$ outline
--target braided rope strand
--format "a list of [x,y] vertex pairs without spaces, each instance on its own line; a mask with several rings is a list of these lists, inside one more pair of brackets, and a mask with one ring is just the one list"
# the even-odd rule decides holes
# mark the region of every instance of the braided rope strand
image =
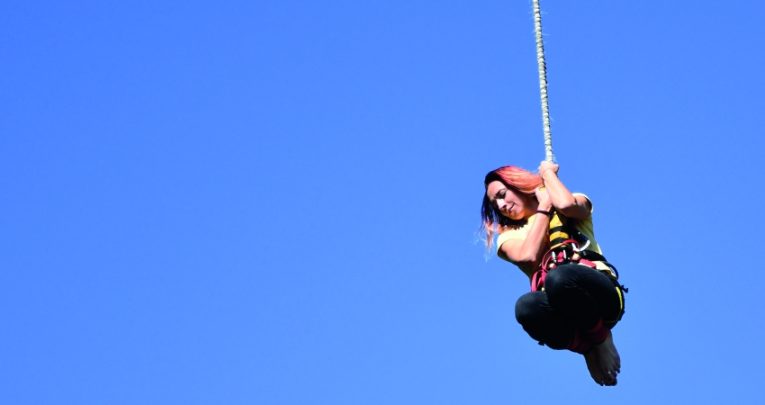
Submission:
[[552,140],[550,120],[548,100],[547,81],[547,74],[542,33],[542,23],[540,3],[539,0],[533,0],[533,7],[535,31],[536,46],[538,70],[540,93],[543,126],[545,150],[546,161],[554,162],[555,160],[552,148]]

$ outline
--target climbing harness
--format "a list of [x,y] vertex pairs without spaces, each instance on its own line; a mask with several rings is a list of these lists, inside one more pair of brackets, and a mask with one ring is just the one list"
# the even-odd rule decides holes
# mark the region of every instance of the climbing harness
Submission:
[[608,276],[614,283],[620,303],[620,318],[624,311],[624,299],[623,294],[629,290],[618,282],[618,272],[615,266],[608,262],[605,257],[594,251],[586,249],[591,245],[588,237],[577,229],[573,221],[553,211],[549,227],[549,248],[543,256],[536,272],[532,275],[531,284],[531,291],[544,291],[544,285],[547,274],[559,266],[572,263],[585,266],[597,271],[608,271],[599,269],[595,262],[602,262],[611,270]]
[[549,248],[542,257],[538,270],[532,275],[531,291],[541,291],[544,287],[544,283],[547,273],[556,267],[565,264],[574,263],[597,269],[596,261],[602,262],[612,269],[614,274],[619,277],[615,267],[609,263],[603,256],[593,250],[587,250],[590,244],[590,240],[572,224],[570,220],[558,213],[553,211],[549,227]]

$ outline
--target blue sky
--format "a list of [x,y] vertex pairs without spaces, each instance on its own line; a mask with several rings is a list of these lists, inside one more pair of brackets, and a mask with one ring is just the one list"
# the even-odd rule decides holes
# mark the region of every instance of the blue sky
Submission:
[[762,110],[765,6],[755,0],[647,2],[543,2],[554,147],[564,183],[591,196],[599,241],[629,288],[626,316],[613,332],[624,363],[618,387],[604,388],[592,383],[580,356],[537,346],[513,320],[513,303],[529,286],[518,269],[484,253],[478,233],[483,174],[499,165],[514,164],[534,170],[544,157],[530,1],[388,1],[124,2],[6,2],[0,4],[0,244],[0,320],[0,395],[7,404],[498,404],[534,401],[600,404],[689,403],[758,403],[763,341],[759,239],[763,134],[757,119]]

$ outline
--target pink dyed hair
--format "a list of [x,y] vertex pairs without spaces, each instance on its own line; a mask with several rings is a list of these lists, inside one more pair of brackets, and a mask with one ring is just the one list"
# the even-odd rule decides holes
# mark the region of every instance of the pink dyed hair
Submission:
[[[535,190],[543,184],[542,178],[538,175],[521,168],[514,166],[503,166],[490,172],[485,177],[484,184],[485,190],[492,181],[500,181],[507,187],[515,190],[532,198],[535,198]],[[521,226],[527,222],[524,220],[516,221],[503,216],[484,192],[481,211],[482,227],[486,235],[486,245],[489,249],[492,247],[495,234],[500,233],[506,229]]]

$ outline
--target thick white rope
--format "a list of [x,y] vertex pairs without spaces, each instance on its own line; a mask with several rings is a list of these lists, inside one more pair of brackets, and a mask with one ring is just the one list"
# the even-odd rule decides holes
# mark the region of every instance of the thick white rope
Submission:
[[541,10],[539,0],[533,0],[533,7],[535,31],[540,94],[544,135],[545,151],[546,160],[551,162],[555,161],[552,148],[552,140],[548,101],[547,82],[547,77],[542,30],[542,25]]

